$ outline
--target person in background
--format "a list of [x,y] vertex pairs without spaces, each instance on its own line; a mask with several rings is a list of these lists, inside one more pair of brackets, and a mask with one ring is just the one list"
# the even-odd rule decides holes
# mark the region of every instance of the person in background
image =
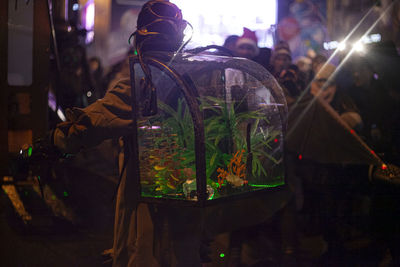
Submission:
[[291,50],[287,42],[281,41],[275,45],[273,50],[272,53],[270,61],[270,65],[268,69],[273,76],[277,78],[279,78],[282,71],[288,69],[292,62]]
[[316,68],[316,73],[311,85],[310,93],[314,96],[319,98],[331,105],[339,114],[342,119],[347,123],[349,127],[359,132],[363,129],[363,121],[360,115],[360,113],[356,105],[348,95],[338,90],[337,91],[337,87],[334,76],[336,68],[333,64],[327,63],[320,63]]
[[235,54],[236,44],[236,43],[239,38],[239,36],[237,35],[229,35],[225,40],[223,46],[224,47],[233,53],[231,54],[233,55]]
[[364,58],[360,57],[358,58],[353,58],[351,67],[352,83],[347,90],[348,95],[351,97],[360,109],[360,113],[365,123],[365,127],[363,135],[366,139],[368,144],[373,146],[378,151],[387,151],[390,147],[390,137],[388,129],[392,126],[390,121],[390,117],[394,111],[390,109],[391,98],[388,91],[381,78],[376,72],[373,65]]
[[312,74],[311,80],[314,77],[317,72],[317,68],[323,65],[320,64],[326,63],[328,59],[324,55],[320,54],[317,54],[316,56],[312,58],[312,64],[311,68]]
[[[93,90],[90,95],[92,96],[94,100],[96,100],[103,97],[105,93],[105,89],[103,86],[103,68],[100,59],[97,57],[91,57],[89,60],[89,68],[91,76],[93,86],[94,86]],[[90,103],[94,102],[95,101],[91,101]]]
[[228,37],[225,42],[224,47],[231,49],[231,44],[234,44],[233,50],[233,55],[236,56],[247,58],[261,65],[265,68],[268,68],[271,55],[271,49],[266,47],[258,47],[258,39],[254,31],[249,30],[248,28],[244,28],[243,34],[241,37],[234,35]]
[[306,89],[307,83],[304,73],[300,71],[297,65],[291,64],[287,69],[283,70],[277,80],[279,83],[285,94],[288,106],[291,106],[296,100]]
[[257,56],[258,56],[260,50],[258,46],[258,40],[256,36],[255,32],[245,27],[243,29],[243,35],[238,38],[236,42],[235,50],[235,54],[236,56],[246,58],[252,60]]
[[301,56],[296,59],[295,64],[298,67],[299,71],[299,75],[306,85],[311,81],[313,77],[312,64],[312,60],[310,57],[306,56]]

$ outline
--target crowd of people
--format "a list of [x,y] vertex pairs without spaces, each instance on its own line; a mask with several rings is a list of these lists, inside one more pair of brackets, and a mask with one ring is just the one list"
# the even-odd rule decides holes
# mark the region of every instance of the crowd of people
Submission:
[[[400,65],[400,58],[393,43],[388,42],[370,45],[367,55],[355,53],[344,62],[336,66],[329,61],[328,55],[311,52],[305,55],[292,58],[291,49],[286,41],[279,41],[271,48],[259,47],[256,33],[245,27],[242,36],[234,35],[227,36],[223,45],[232,55],[249,59],[263,65],[275,78],[284,90],[289,108],[294,103],[298,97],[309,94],[322,98],[334,108],[345,122],[359,134],[367,143],[388,160],[398,162],[400,150],[400,128],[396,125],[400,125],[400,82],[396,74],[396,66]],[[111,66],[107,72],[103,70],[102,64],[98,58],[90,58],[89,63],[90,70],[96,93],[93,97],[99,98],[103,97],[115,75],[120,71],[124,61]]]
[[243,36],[232,35],[227,37],[223,46],[231,51],[233,55],[253,60],[266,68],[280,84],[285,93],[289,108],[299,97],[309,94],[322,99],[331,105],[344,121],[360,135],[367,143],[388,160],[398,162],[400,150],[399,143],[400,133],[398,127],[400,120],[399,108],[400,104],[400,84],[399,79],[396,75],[396,66],[399,66],[400,58],[393,42],[385,42],[369,45],[366,54],[359,54],[355,53],[337,66],[331,63],[327,55],[313,52],[293,59],[291,49],[286,41],[278,41],[272,49],[258,47],[256,33],[244,27]]

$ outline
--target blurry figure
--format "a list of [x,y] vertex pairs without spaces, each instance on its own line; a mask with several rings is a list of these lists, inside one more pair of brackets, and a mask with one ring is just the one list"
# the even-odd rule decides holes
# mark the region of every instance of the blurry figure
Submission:
[[231,45],[235,40],[235,45],[233,48],[234,55],[237,56],[247,58],[252,60],[258,63],[264,67],[268,68],[271,55],[271,49],[266,47],[259,48],[258,44],[258,40],[256,36],[254,31],[249,30],[248,28],[244,28],[244,34],[240,37],[233,36],[229,36],[226,40],[224,46],[228,48],[225,44],[228,42],[228,38]]
[[352,62],[351,74],[352,78],[352,85],[348,88],[347,92],[359,108],[360,112],[365,124],[365,130],[363,134],[367,140],[367,142],[371,145],[378,151],[385,151],[389,149],[390,143],[391,138],[388,130],[392,128],[390,116],[394,113],[391,109],[391,105],[392,100],[387,89],[383,83],[380,76],[375,71],[373,66],[364,58],[354,58]]
[[[63,21],[59,21],[55,20],[55,27],[57,38],[57,44],[60,62],[60,73],[55,73],[52,75],[56,80],[52,82],[58,103],[63,109],[74,107],[86,107],[88,104],[87,92],[93,88],[85,47],[82,43],[82,39],[85,34],[85,30],[78,29],[74,24]],[[51,72],[58,72],[56,62],[54,61],[51,68]]]
[[314,79],[311,85],[311,91],[310,89],[311,94],[317,97],[319,97],[325,100],[326,102],[331,103],[333,99],[336,92],[336,85],[334,82],[333,77],[330,76],[334,73],[334,72],[336,68],[334,65],[330,64],[322,65],[324,64],[320,64],[315,68],[316,72]]
[[281,41],[275,45],[271,56],[269,71],[277,78],[279,77],[281,72],[286,69],[290,66],[292,60],[291,51],[289,46],[287,42]]
[[288,67],[288,69],[282,71],[278,79],[278,81],[285,93],[286,98],[288,106],[295,102],[296,99],[301,93],[305,88],[305,83],[300,76],[300,71],[298,67],[293,64]]
[[232,51],[233,55],[235,53],[236,45],[236,43],[239,38],[239,36],[237,35],[229,35],[225,40],[224,45],[223,43],[223,47],[227,48],[228,50]]
[[260,52],[259,53],[253,60],[261,65],[265,68],[268,69],[269,64],[271,55],[271,49],[267,47],[263,47],[259,48]]
[[237,39],[235,49],[235,54],[240,57],[243,57],[249,59],[254,59],[259,53],[258,40],[256,36],[255,32],[245,27],[244,26],[243,31],[244,31],[242,36]]
[[350,97],[342,92],[338,92],[337,87],[334,76],[336,70],[335,66],[329,63],[325,64],[322,63],[317,66],[316,70],[316,74],[311,84],[310,93],[316,97],[322,99],[331,105],[339,114],[342,119],[347,123],[349,127],[360,132],[363,126],[363,121],[360,115],[357,107]]
[[93,57],[89,59],[89,69],[91,74],[92,82],[92,83],[94,87],[91,93],[91,97],[95,100],[96,100],[103,97],[105,93],[105,89],[104,89],[102,81],[103,77],[103,70],[101,62],[99,58],[97,57]]
[[118,80],[121,72],[122,68],[126,63],[126,59],[133,55],[134,53],[134,49],[135,48],[131,47],[126,54],[126,58],[122,60],[111,66],[111,67],[105,75],[104,75],[102,83],[105,90],[107,90],[114,80]]
[[309,57],[305,56],[301,56],[296,59],[295,64],[298,67],[299,71],[299,76],[301,76],[301,79],[307,84],[311,81],[313,76],[312,65],[312,59]]
[[321,54],[317,54],[312,60],[312,78],[314,77],[318,70],[316,69],[321,66],[322,66],[323,63],[327,62],[327,58],[323,55]]

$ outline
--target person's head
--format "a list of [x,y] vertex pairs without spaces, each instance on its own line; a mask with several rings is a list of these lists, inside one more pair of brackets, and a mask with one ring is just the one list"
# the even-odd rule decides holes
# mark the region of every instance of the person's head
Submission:
[[309,73],[307,72],[311,71],[312,65],[312,60],[308,57],[302,56],[297,58],[295,63],[299,70],[305,73]]
[[235,48],[235,52],[237,56],[242,57],[249,59],[253,59],[255,57],[259,54],[258,40],[256,36],[255,32],[245,27],[244,26],[244,31],[242,36],[241,36],[237,39]]
[[312,60],[312,69],[315,74],[317,71],[317,67],[321,64],[326,62],[327,60],[327,59],[324,55],[320,54],[317,54]]
[[333,99],[336,92],[336,85],[334,77],[333,78],[336,68],[335,66],[329,63],[328,64],[320,63],[316,68],[316,73],[314,79],[311,84],[311,89],[310,91],[313,96],[319,97],[323,99],[327,102],[330,103]]
[[97,71],[102,68],[100,59],[97,57],[93,57],[89,59],[89,66],[90,70],[94,72],[95,71]]
[[229,35],[225,40],[223,46],[224,47],[230,50],[231,51],[235,51],[236,43],[239,38],[239,36],[237,35]]
[[287,69],[291,64],[292,59],[291,55],[291,51],[289,46],[286,42],[282,41],[281,41],[275,45],[273,50],[272,52],[271,63],[274,73],[279,73],[283,70]]
[[137,30],[135,33],[135,48],[144,51],[150,50],[169,51],[176,51],[182,44],[184,36],[183,32],[187,24],[186,21],[183,20],[181,10],[174,4],[164,0],[150,0],[144,4],[138,16],[137,25]]
[[357,58],[353,57],[352,68],[351,72],[353,81],[353,85],[357,86],[358,87],[368,87],[374,75],[374,71],[371,65],[366,59],[362,58]]

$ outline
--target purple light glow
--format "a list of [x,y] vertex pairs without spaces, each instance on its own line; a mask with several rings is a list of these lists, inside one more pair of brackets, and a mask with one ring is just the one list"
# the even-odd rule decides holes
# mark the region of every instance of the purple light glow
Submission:
[[93,41],[94,37],[94,33],[95,15],[95,5],[94,0],[89,0],[85,5],[82,12],[82,25],[85,29],[87,31],[86,40],[85,40],[87,44]]
[[244,26],[255,31],[259,41],[258,43],[260,47],[272,47],[273,43],[271,25],[276,25],[277,15],[277,0],[248,0],[244,3],[238,3],[227,0],[203,0],[200,4],[196,4],[192,1],[172,0],[182,11],[184,19],[190,22],[194,29],[192,40],[189,46],[203,46],[213,44],[222,45],[226,37],[231,34],[242,35]]
[[95,10],[95,6],[93,1],[89,1],[86,6],[85,11],[85,29],[88,30],[93,30],[94,26]]

